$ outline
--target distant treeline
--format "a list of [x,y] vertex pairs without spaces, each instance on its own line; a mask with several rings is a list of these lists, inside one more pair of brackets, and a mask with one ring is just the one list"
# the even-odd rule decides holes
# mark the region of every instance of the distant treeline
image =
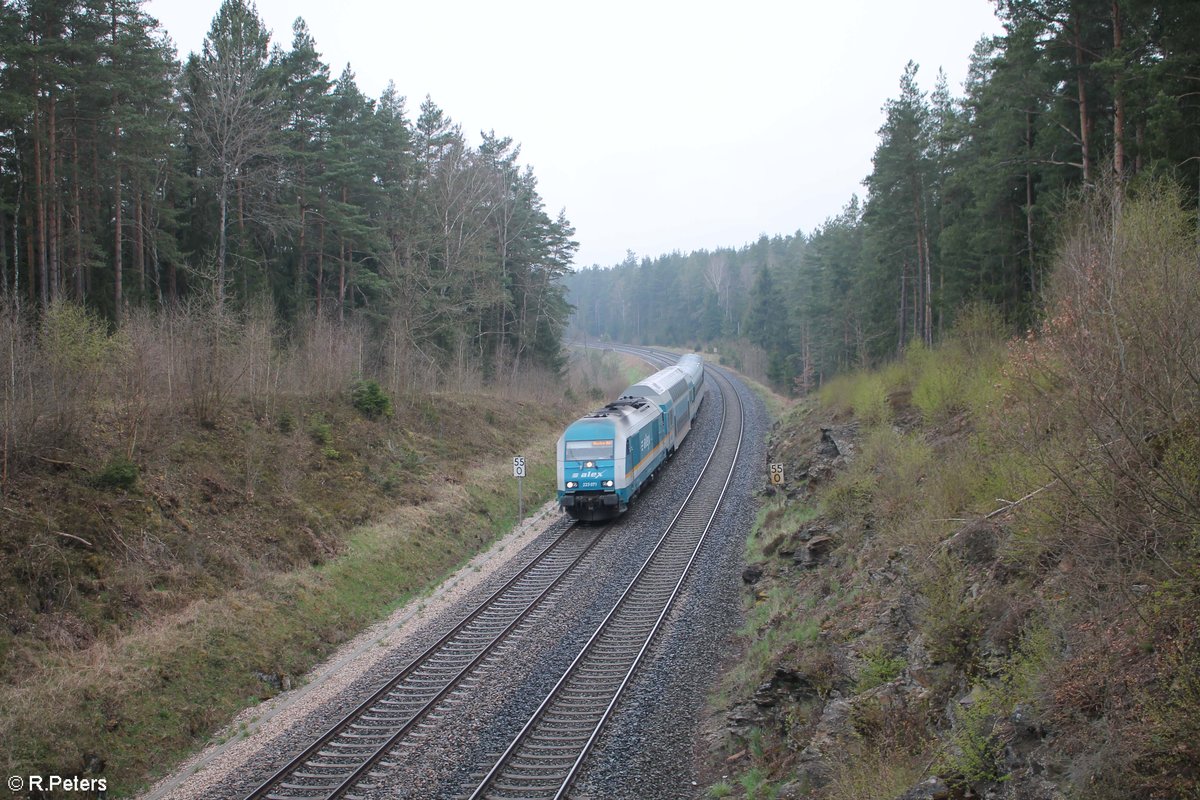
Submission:
[[748,247],[638,260],[633,254],[613,269],[583,271],[569,279],[575,330],[584,335],[698,346],[738,337],[763,348],[773,381],[803,390],[846,366],[878,361],[914,341],[933,342],[952,324],[957,310],[974,301],[996,306],[1015,331],[1036,321],[1044,275],[1055,248],[1061,214],[1080,187],[1108,178],[1127,183],[1152,175],[1179,181],[1194,203],[1200,175],[1200,4],[1190,0],[1116,0],[1099,4],[1069,0],[998,0],[996,5],[1006,33],[977,43],[963,97],[953,98],[941,73],[929,95],[919,89],[915,63],[904,69],[898,97],[887,102],[864,203],[857,198],[810,234],[764,237]]
[[426,97],[414,122],[392,86],[376,101],[362,95],[349,68],[333,79],[302,19],[296,19],[290,50],[274,44],[248,0],[224,0],[200,51],[180,64],[168,39],[135,0],[19,0],[0,5],[0,298],[11,309],[36,314],[56,300],[78,301],[119,324],[133,307],[165,307],[196,298],[233,313],[268,302],[288,324],[311,314],[341,320],[354,313],[405,344],[416,360],[494,375],[513,374],[528,364],[558,369],[561,334],[568,314],[562,281],[577,248],[566,216],[549,217],[512,140],[487,132],[476,149],[442,110]]

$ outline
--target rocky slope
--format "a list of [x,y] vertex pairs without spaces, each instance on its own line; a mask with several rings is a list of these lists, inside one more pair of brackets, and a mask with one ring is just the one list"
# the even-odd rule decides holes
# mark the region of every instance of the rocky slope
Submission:
[[1195,796],[1199,754],[1190,734],[1200,683],[1194,644],[1179,638],[1194,626],[1178,610],[1193,599],[1196,583],[1168,582],[1146,554],[1130,552],[1098,569],[1084,541],[1075,550],[1051,539],[1066,519],[1080,519],[1054,477],[1027,482],[1028,492],[1000,494],[995,477],[1011,452],[998,446],[986,414],[963,411],[933,416],[913,406],[912,391],[929,365],[909,366],[870,413],[829,401],[801,405],[775,425],[767,460],[786,464],[787,484],[765,489],[743,576],[748,614],[741,660],[727,673],[724,693],[717,697],[707,771],[710,797],[926,800],[979,797],[1001,800]]

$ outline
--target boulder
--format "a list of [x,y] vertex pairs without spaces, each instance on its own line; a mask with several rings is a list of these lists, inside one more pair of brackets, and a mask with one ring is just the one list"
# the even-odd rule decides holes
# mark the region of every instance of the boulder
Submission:
[[772,678],[759,686],[753,697],[753,701],[759,708],[767,708],[772,707],[783,701],[795,703],[804,698],[817,696],[816,689],[807,677],[795,671],[777,667]]
[[826,535],[818,535],[811,538],[802,547],[798,549],[793,558],[795,564],[807,568],[813,568],[820,565],[828,556],[836,543],[833,537]]
[[729,737],[744,744],[748,742],[753,730],[763,728],[769,724],[768,716],[757,706],[752,703],[741,703],[731,708],[726,717],[726,731]]
[[829,458],[836,458],[842,454],[833,436],[832,429],[821,428],[821,439],[817,449],[818,455]]
[[949,550],[968,564],[981,565],[991,565],[995,560],[1001,539],[1005,532],[1003,526],[992,521],[980,519],[970,523],[959,531],[949,543]]
[[756,565],[752,565],[745,568],[742,574],[742,580],[745,584],[752,585],[756,583],[762,578],[763,572],[762,568]]
[[946,800],[951,797],[951,790],[941,778],[931,777],[899,796],[894,800]]

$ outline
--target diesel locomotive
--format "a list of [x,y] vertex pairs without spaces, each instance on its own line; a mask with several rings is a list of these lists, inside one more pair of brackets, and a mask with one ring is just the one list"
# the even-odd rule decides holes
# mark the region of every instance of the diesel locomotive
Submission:
[[631,500],[651,479],[657,470],[678,448],[690,430],[705,395],[705,369],[701,356],[690,354],[682,357],[677,364],[661,370],[626,389],[618,399],[572,423],[557,442],[557,494],[560,505],[568,515],[578,520],[595,521],[611,519],[625,512]]

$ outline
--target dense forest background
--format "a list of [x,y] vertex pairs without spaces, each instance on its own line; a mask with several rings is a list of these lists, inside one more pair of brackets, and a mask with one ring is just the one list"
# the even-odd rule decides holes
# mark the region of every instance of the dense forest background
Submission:
[[1046,272],[1058,242],[1060,218],[1079,188],[1111,177],[1133,183],[1151,176],[1177,181],[1195,204],[1200,168],[1200,5],[1190,0],[996,0],[1006,33],[977,43],[963,97],[953,97],[942,73],[928,94],[918,84],[918,66],[910,62],[900,79],[899,94],[887,103],[864,199],[851,198],[842,211],[811,232],[762,238],[746,247],[639,259],[633,253],[612,269],[583,270],[568,279],[577,336],[719,348],[780,386],[803,392],[847,366],[873,363],[902,351],[909,342],[937,342],[964,306],[981,302],[997,308],[1014,333],[1036,320]]
[[474,148],[445,112],[427,97],[414,116],[392,87],[375,101],[361,94],[349,66],[334,78],[303,21],[296,19],[289,49],[273,42],[247,0],[224,1],[201,48],[181,63],[165,35],[135,0],[19,0],[0,5],[0,296],[8,316],[34,322],[57,301],[78,302],[118,328],[134,311],[200,305],[230,315],[269,308],[284,335],[318,319],[367,324],[378,347],[364,361],[401,363],[403,373],[435,383],[450,370],[510,378],[528,365],[560,369],[560,339],[568,311],[561,282],[576,249],[568,219],[546,213],[531,170],[518,164],[519,150],[510,139],[486,132]]

